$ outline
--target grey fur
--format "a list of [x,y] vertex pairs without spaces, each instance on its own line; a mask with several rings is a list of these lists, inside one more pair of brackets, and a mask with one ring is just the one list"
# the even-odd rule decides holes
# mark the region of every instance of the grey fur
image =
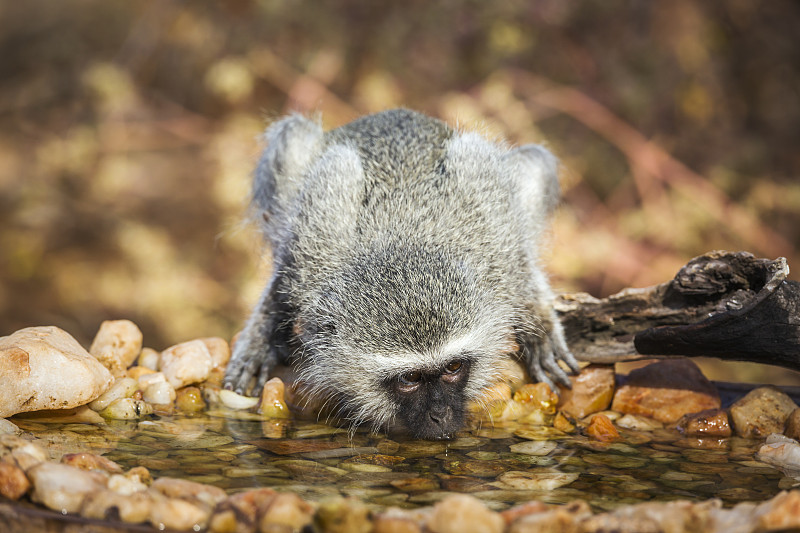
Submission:
[[549,384],[570,382],[558,360],[577,370],[551,305],[553,294],[537,260],[541,235],[558,200],[557,160],[544,147],[531,145],[510,149],[490,142],[475,133],[455,131],[442,122],[408,110],[393,110],[364,117],[327,133],[311,121],[296,114],[275,123],[265,132],[268,143],[255,174],[252,209],[265,219],[264,229],[273,254],[273,275],[236,344],[224,385],[244,393],[252,384],[257,393],[278,361],[295,364],[303,380],[341,404],[343,414],[355,425],[366,421],[376,428],[392,424],[399,410],[386,392],[386,382],[409,370],[438,368],[459,353],[470,353],[471,367],[464,397],[473,398],[496,378],[497,362],[519,346],[533,377]]

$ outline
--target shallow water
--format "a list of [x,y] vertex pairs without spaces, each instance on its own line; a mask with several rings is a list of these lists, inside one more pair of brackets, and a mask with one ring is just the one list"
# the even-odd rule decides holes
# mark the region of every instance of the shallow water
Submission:
[[620,430],[622,440],[604,444],[579,435],[568,435],[551,428],[513,423],[463,432],[456,440],[445,442],[421,441],[360,432],[352,436],[340,429],[302,421],[262,421],[255,415],[226,411],[191,417],[168,417],[132,422],[109,422],[103,426],[80,424],[46,424],[22,419],[15,422],[62,453],[85,451],[102,454],[128,468],[144,465],[154,477],[169,476],[215,485],[231,493],[260,486],[295,492],[311,501],[334,495],[354,496],[374,506],[415,507],[429,505],[452,492],[470,493],[498,510],[532,499],[561,504],[578,498],[587,501],[596,512],[648,500],[667,501],[677,499],[699,501],[718,496],[726,505],[768,499],[792,483],[776,470],[752,458],[761,441],[737,438],[719,439],[685,438],[675,430],[635,431]]

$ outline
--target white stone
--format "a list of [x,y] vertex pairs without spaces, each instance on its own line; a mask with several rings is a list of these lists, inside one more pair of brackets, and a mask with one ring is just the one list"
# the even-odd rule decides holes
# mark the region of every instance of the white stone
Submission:
[[777,434],[771,434],[757,452],[756,459],[774,466],[781,470],[788,476],[796,478],[800,478],[800,443],[783,435]]
[[113,386],[107,391],[88,405],[92,410],[99,411],[103,410],[113,402],[119,399],[129,397],[134,394],[138,387],[137,381],[128,377],[117,379]]
[[176,399],[176,391],[169,383],[165,381],[156,382],[151,384],[144,389],[143,396],[143,401],[153,404],[168,404],[172,402]]
[[240,395],[230,390],[223,389],[219,391],[219,399],[222,404],[231,409],[248,409],[254,407],[259,401],[259,397],[249,397]]
[[128,320],[115,320],[111,321],[103,321],[88,351],[94,356],[117,378],[124,376],[127,369],[137,358],[141,351],[143,338],[142,333],[134,323]]
[[153,372],[155,373],[143,374],[138,378],[138,385],[141,390],[144,390],[148,387],[154,384],[164,382],[162,383],[166,383],[166,378],[162,372]]
[[217,337],[209,337],[200,339],[207,346],[212,359],[212,369],[225,368],[231,356],[231,351],[229,345],[224,339]]
[[22,433],[21,429],[9,420],[0,419],[0,435],[12,434],[13,435],[18,435]]
[[48,462],[43,462],[31,468],[26,472],[34,487],[32,499],[43,504],[48,508],[65,513],[77,513],[87,495],[104,489],[104,478],[99,474],[85,471],[78,468],[63,464]]
[[71,336],[59,328],[51,326],[26,328],[0,339],[0,392],[0,419],[19,413],[47,409],[67,409],[83,405],[97,398],[113,384],[113,377],[105,367],[93,357]]
[[160,356],[160,353],[154,349],[146,347],[142,349],[137,361],[138,366],[141,366],[153,370],[157,370]]
[[110,419],[123,420],[134,420],[150,414],[153,412],[152,406],[141,400],[136,400],[127,396],[126,398],[120,398],[114,401],[104,409],[99,412],[102,417]]
[[176,389],[195,383],[201,382],[207,378],[213,366],[212,358],[206,345],[202,340],[193,340],[170,347],[162,352],[159,361],[159,370],[163,372],[168,382]]

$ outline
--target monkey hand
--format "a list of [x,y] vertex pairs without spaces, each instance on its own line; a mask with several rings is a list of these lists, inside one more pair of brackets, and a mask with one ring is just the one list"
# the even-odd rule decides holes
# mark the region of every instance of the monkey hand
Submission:
[[255,382],[250,390],[251,396],[259,396],[267,380],[278,359],[274,349],[265,343],[262,337],[250,335],[244,330],[235,344],[231,359],[227,367],[223,383],[223,388],[242,394],[246,394],[254,377]]
[[552,390],[557,392],[556,383],[561,384],[571,389],[571,382],[567,373],[557,362],[563,361],[572,372],[579,372],[579,364],[567,346],[560,323],[555,322],[551,328],[541,336],[525,343],[523,349],[529,374],[538,381],[546,383]]

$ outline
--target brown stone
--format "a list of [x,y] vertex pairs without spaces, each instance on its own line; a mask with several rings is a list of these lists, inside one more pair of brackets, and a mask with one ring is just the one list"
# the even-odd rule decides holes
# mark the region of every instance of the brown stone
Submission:
[[621,438],[617,430],[609,418],[602,414],[597,414],[593,416],[589,425],[586,429],[586,434],[596,440],[603,442],[608,442]]
[[29,489],[31,485],[23,470],[17,466],[8,462],[2,461],[0,464],[0,496],[13,500],[21,498]]
[[763,438],[772,433],[782,433],[786,422],[792,412],[799,407],[792,401],[790,397],[775,387],[760,387],[753,390],[744,397],[735,402],[730,409],[730,417],[735,431],[738,436],[749,438]]
[[581,370],[580,374],[569,377],[572,384],[571,390],[559,385],[559,394],[560,398],[558,408],[562,411],[576,418],[582,418],[590,414],[605,410],[609,407],[614,395],[615,379],[614,366],[591,364]]
[[676,428],[684,434],[689,436],[708,437],[730,437],[732,433],[727,413],[722,409],[712,409],[685,415],[679,420]]
[[800,440],[800,408],[793,410],[787,419],[785,424],[784,435],[788,437],[796,440]]
[[615,392],[612,409],[623,413],[647,416],[665,423],[676,423],[683,415],[721,407],[719,395],[713,384],[707,380],[695,363],[687,359],[667,359],[630,372],[626,383]]

